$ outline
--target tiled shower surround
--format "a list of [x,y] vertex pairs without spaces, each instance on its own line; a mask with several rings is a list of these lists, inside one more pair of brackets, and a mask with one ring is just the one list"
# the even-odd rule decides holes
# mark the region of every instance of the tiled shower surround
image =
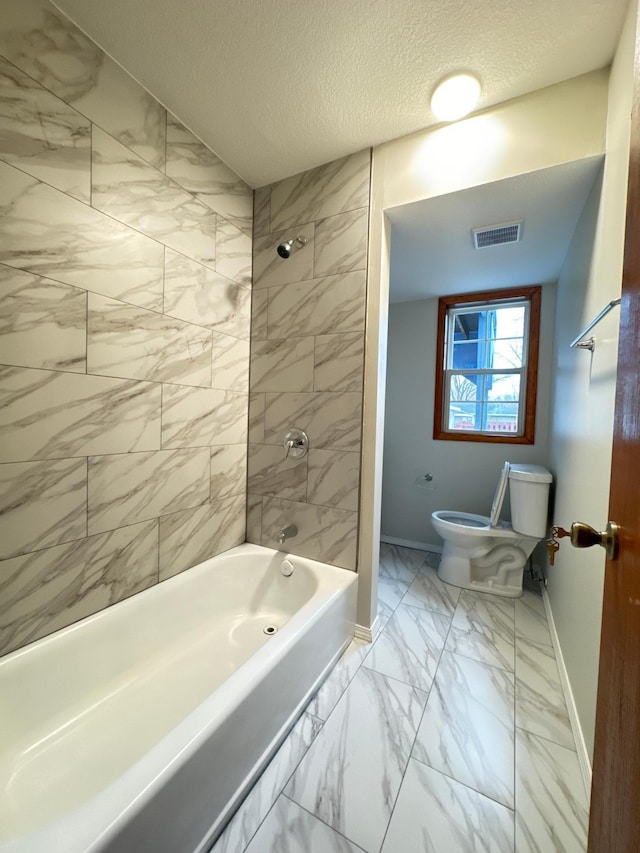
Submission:
[[252,191],[111,59],[44,0],[3,0],[0,24],[0,344],[0,653],[12,650],[139,591],[245,540],[247,424],[251,295]]
[[[356,569],[361,436],[369,190],[370,186],[370,151],[364,151],[255,191],[253,277],[248,478],[248,540],[351,569]],[[304,459],[284,459],[283,438],[290,428],[301,428],[309,435],[310,451]],[[306,244],[284,261],[277,254],[278,243],[297,236],[306,237]],[[298,527],[298,534],[281,545],[275,541],[279,530],[290,523]]]

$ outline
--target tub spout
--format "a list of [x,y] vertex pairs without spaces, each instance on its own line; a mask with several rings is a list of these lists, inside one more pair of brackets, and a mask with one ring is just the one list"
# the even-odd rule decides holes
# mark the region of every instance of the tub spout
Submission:
[[277,542],[280,544],[284,543],[286,539],[295,537],[298,532],[297,526],[293,524],[290,524],[285,527],[281,528],[275,537]]

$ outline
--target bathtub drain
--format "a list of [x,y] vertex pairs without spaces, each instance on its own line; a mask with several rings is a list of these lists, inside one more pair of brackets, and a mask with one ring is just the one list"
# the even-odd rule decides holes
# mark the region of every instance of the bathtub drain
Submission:
[[269,626],[264,627],[263,632],[268,635],[272,635],[276,633],[278,629],[277,626],[271,625],[267,625]]

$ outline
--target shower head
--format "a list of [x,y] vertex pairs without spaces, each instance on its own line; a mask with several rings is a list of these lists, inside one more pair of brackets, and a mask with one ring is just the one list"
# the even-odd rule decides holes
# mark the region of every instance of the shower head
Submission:
[[282,258],[285,259],[289,258],[292,252],[299,248],[303,247],[307,241],[305,236],[297,236],[278,245],[277,250],[278,255]]

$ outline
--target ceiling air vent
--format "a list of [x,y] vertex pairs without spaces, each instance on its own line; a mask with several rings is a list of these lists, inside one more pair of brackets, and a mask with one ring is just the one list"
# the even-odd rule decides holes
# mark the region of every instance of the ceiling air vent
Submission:
[[475,249],[480,249],[498,245],[518,242],[521,238],[523,220],[478,228],[472,228],[473,241]]

